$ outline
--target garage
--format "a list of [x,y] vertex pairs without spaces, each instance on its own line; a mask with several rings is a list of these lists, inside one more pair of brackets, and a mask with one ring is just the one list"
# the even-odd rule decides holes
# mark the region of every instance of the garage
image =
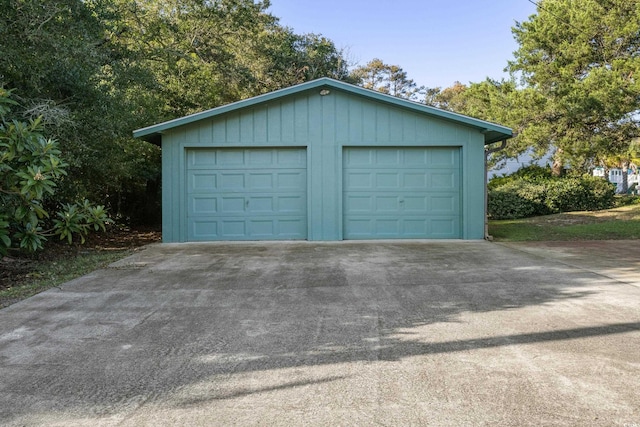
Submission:
[[187,205],[188,241],[238,240],[298,240],[306,238],[306,157],[304,149],[297,148],[211,149],[187,149]]
[[501,143],[512,137],[512,131],[506,127],[384,94],[328,78],[322,78],[134,131],[133,136],[162,146],[162,233],[164,242],[256,240],[305,240],[316,241],[394,239],[483,239],[485,235],[485,152],[496,143]]
[[414,238],[436,239],[461,237],[460,218],[460,187],[459,148],[438,147],[422,148],[346,148],[344,155],[344,239],[393,239]]

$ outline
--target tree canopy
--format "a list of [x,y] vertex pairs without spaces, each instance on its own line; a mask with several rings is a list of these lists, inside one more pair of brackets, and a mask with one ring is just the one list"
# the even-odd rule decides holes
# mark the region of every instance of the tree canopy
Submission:
[[363,66],[359,66],[352,70],[351,77],[356,83],[368,89],[374,90],[394,96],[417,101],[424,88],[418,86],[414,80],[409,78],[407,72],[397,65],[391,65],[384,63],[381,59],[375,58]]
[[639,135],[640,82],[640,2],[624,0],[540,0],[536,14],[514,27],[513,32],[519,47],[508,68],[525,88],[532,89],[535,99],[523,121],[527,124],[525,143],[540,149],[551,146],[556,147],[556,162],[569,163],[577,169],[612,155],[627,155],[633,138]]

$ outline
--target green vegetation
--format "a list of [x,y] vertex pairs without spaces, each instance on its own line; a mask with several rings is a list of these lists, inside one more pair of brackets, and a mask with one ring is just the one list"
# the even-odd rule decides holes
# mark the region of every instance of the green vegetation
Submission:
[[47,238],[55,235],[72,243],[74,237],[79,237],[82,241],[90,230],[105,230],[105,225],[111,222],[103,206],[94,206],[86,199],[79,202],[62,204],[49,202],[55,196],[57,185],[66,174],[66,163],[59,157],[61,153],[55,140],[43,137],[43,128],[39,119],[32,120],[28,123],[15,120],[9,122],[5,118],[10,105],[15,105],[9,92],[0,88],[0,255],[6,255],[9,250],[17,248],[30,252],[42,249]]
[[560,172],[562,166],[570,162],[573,169],[588,167],[593,161],[602,163],[607,157],[619,156],[628,160],[630,146],[633,138],[638,136],[638,121],[637,112],[640,106],[640,82],[635,76],[640,69],[640,59],[637,54],[640,44],[638,33],[640,26],[640,3],[623,0],[600,1],[596,0],[544,0],[538,5],[537,14],[525,22],[516,24],[513,32],[519,47],[509,65],[510,71],[519,75],[526,86],[535,90],[537,101],[528,112],[526,136],[520,140],[526,146],[536,146],[542,149],[555,147],[554,163]]
[[51,288],[104,267],[130,254],[130,250],[107,251],[89,250],[74,256],[52,261],[38,262],[36,268],[28,274],[25,280],[4,289],[0,286],[0,308],[20,300],[24,299]]
[[424,86],[418,87],[416,83],[411,79],[409,79],[407,74],[400,66],[385,64],[381,59],[375,58],[364,65],[356,67],[351,73],[351,77],[362,86],[368,89],[374,90],[394,96],[406,99],[417,100],[419,94],[425,90]]
[[498,241],[536,241],[559,240],[603,240],[640,239],[640,204],[636,203],[631,205],[619,207],[607,210],[591,212],[577,212],[565,213],[514,220],[494,220],[489,222],[489,233]]
[[600,178],[589,176],[579,176],[553,177],[550,168],[544,168],[536,165],[522,168],[512,175],[494,178],[489,182],[488,197],[488,214],[491,219],[514,219],[563,212],[606,209],[614,206],[615,187],[610,183]]

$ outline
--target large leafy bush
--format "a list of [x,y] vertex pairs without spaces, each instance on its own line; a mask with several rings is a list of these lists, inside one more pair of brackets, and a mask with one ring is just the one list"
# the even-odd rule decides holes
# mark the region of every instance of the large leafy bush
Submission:
[[544,185],[536,184],[521,180],[510,182],[489,190],[488,199],[488,214],[493,219],[510,219],[521,218],[539,215],[546,211],[544,202],[545,198],[545,189]]
[[[110,220],[103,206],[95,206],[85,200],[74,203],[59,204],[53,199],[59,180],[64,177],[66,164],[60,157],[61,153],[55,140],[44,138],[42,124],[38,119],[27,122],[6,119],[11,106],[17,104],[10,97],[10,92],[0,87],[0,254],[6,254],[11,247],[33,252],[43,248],[44,243],[48,237],[57,236],[71,243],[74,237],[79,237],[82,241],[90,230],[104,230],[106,225]],[[44,206],[58,205],[53,218],[50,218],[50,209]]]
[[590,176],[557,178],[551,176],[550,169],[537,166],[532,166],[521,169],[512,175],[496,178],[489,183],[488,202],[488,214],[493,219],[512,219],[563,212],[589,210],[598,210],[610,208],[614,205],[615,187],[610,183],[600,178]]

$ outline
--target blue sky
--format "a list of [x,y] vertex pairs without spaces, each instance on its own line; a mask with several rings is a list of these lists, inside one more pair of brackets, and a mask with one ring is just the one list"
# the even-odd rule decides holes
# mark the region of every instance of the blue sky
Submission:
[[527,0],[306,0],[272,0],[269,11],[280,20],[281,25],[292,27],[297,33],[319,33],[334,41],[337,47],[347,49],[349,59],[362,65],[377,56],[386,63],[401,66],[416,83],[430,87],[449,87],[457,80],[465,84],[482,81],[487,77],[498,79],[508,76],[503,71],[517,47],[510,30],[516,21],[524,21],[535,12],[535,6]]

